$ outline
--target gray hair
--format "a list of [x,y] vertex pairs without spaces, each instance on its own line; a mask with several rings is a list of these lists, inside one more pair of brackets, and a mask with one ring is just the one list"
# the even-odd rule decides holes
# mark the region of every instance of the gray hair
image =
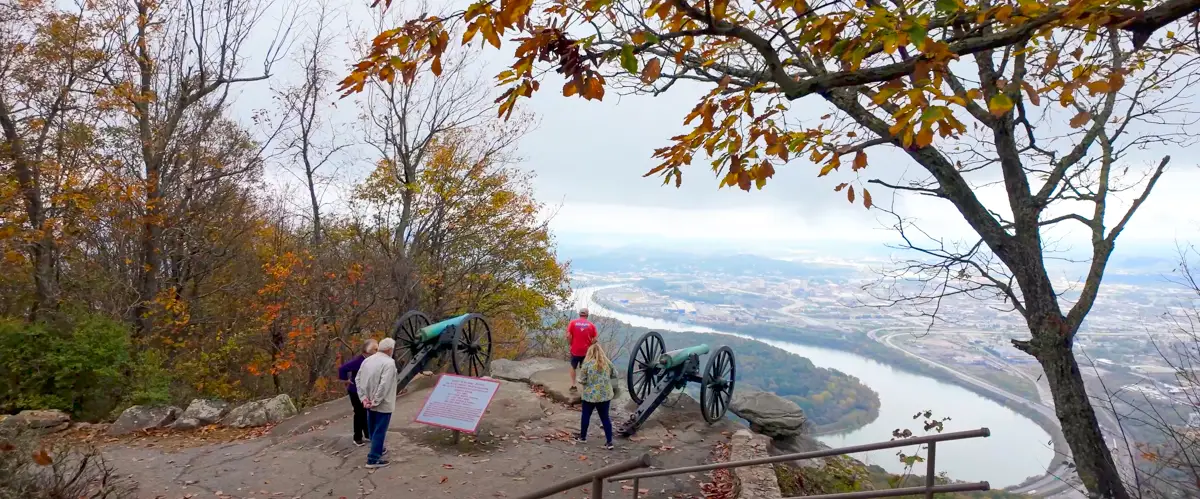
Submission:
[[367,339],[362,345],[362,353],[369,354],[375,353],[377,351],[379,344],[375,339]]
[[588,308],[584,307],[579,310],[579,315],[582,317],[586,317],[590,314]]
[[379,342],[378,347],[378,351],[383,352],[393,352],[395,345],[395,340],[391,338],[385,338]]

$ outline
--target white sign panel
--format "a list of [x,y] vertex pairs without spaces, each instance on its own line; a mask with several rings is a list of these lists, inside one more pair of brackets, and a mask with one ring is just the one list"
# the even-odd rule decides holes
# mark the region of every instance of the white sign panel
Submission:
[[425,402],[422,409],[415,418],[415,422],[471,433],[475,432],[482,417],[499,387],[499,381],[447,374],[443,374]]

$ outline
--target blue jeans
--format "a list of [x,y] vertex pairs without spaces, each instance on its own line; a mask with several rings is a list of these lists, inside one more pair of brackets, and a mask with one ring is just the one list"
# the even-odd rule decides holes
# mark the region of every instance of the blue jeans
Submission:
[[612,444],[612,427],[609,415],[610,401],[606,401],[597,403],[582,401],[582,415],[580,440],[586,440],[590,421],[593,410],[598,412],[604,431],[606,438],[606,443]]
[[368,431],[371,443],[367,461],[368,464],[377,464],[381,459],[384,448],[384,443],[392,414],[368,410],[367,413],[368,427]]

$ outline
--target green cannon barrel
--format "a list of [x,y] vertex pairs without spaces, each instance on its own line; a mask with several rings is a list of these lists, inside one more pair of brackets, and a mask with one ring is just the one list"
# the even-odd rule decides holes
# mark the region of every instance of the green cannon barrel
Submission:
[[707,344],[698,345],[681,349],[670,351],[660,355],[658,362],[659,366],[668,369],[673,368],[681,364],[692,354],[701,355],[707,354],[710,350]]
[[429,342],[441,335],[446,328],[452,326],[458,327],[472,314],[468,313],[438,322],[425,327],[420,330],[420,337],[422,342]]

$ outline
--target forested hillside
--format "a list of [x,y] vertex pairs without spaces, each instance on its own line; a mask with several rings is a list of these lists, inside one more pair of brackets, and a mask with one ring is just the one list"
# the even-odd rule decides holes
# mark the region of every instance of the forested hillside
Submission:
[[[24,0],[0,5],[0,413],[30,408],[61,408],[81,419],[101,419],[125,405],[209,396],[234,400],[285,392],[303,403],[343,392],[333,380],[337,361],[352,354],[362,338],[383,336],[401,313],[418,308],[437,318],[472,310],[489,317],[501,357],[522,350],[526,331],[540,327],[540,310],[565,298],[568,277],[531,192],[531,177],[516,165],[516,147],[533,120],[496,121],[488,82],[471,79],[476,72],[464,58],[446,61],[442,80],[425,75],[401,82],[373,82],[369,93],[339,101],[334,85],[344,67],[331,52],[335,28],[346,24],[316,2],[303,11],[267,12],[272,3],[151,1],[70,3]],[[237,95],[252,90],[271,99],[239,103]]]

